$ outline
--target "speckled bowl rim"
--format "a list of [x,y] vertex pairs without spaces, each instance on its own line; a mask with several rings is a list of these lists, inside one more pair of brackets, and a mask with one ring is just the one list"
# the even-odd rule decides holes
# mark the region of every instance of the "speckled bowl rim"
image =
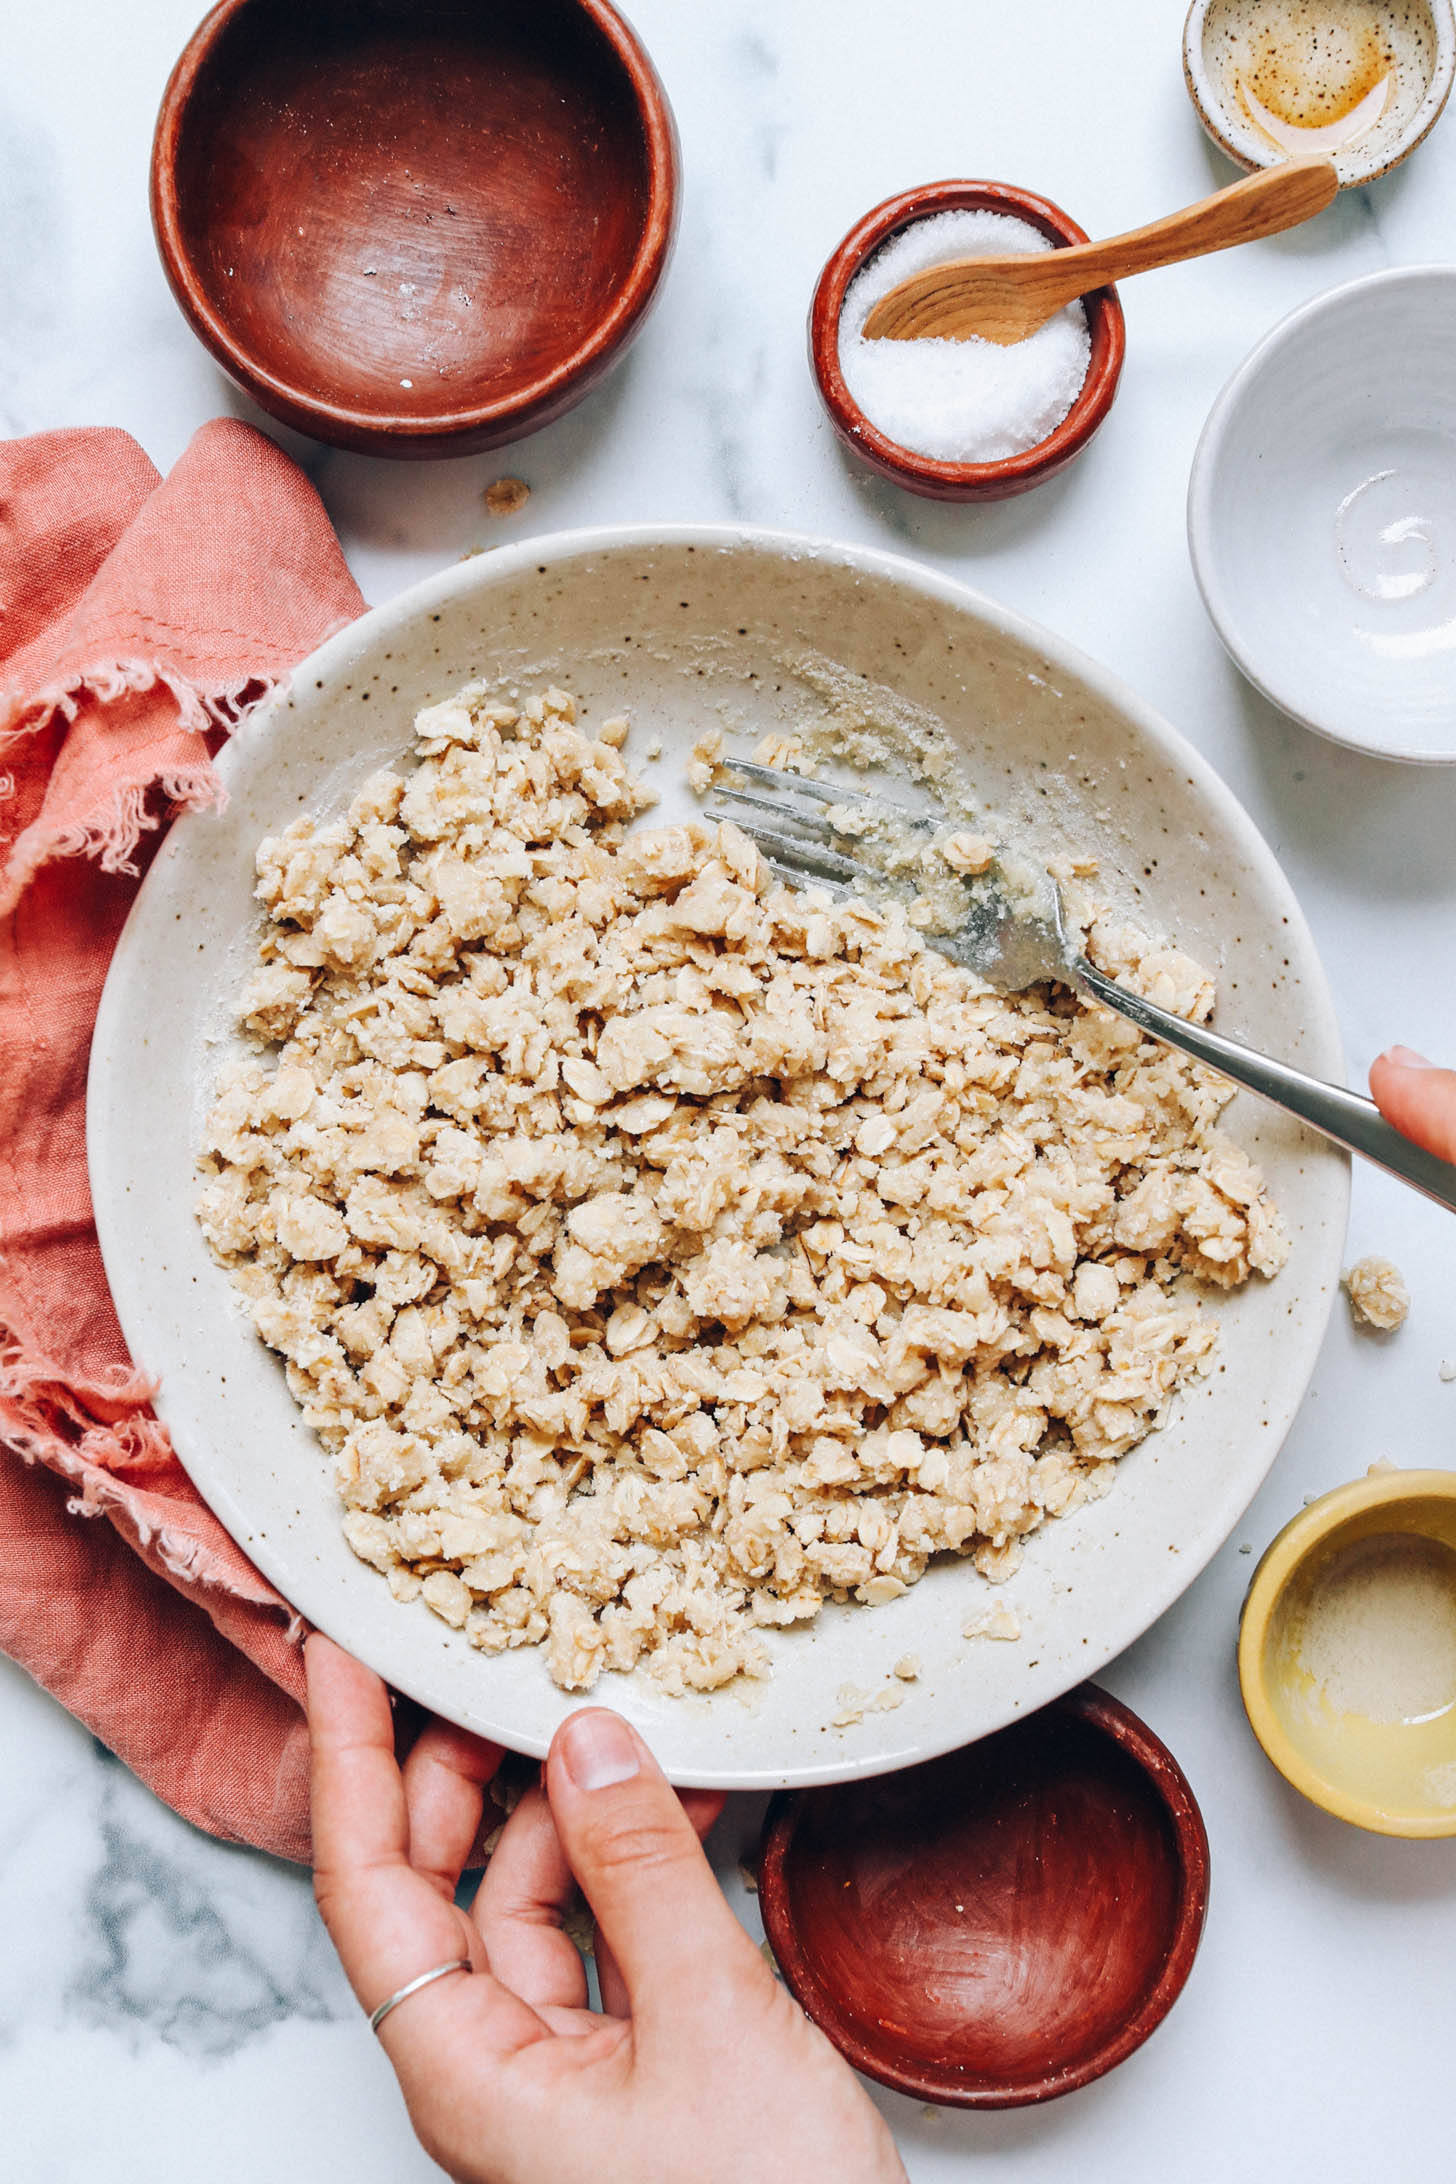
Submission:
[[[1430,132],[1443,111],[1456,76],[1456,19],[1451,0],[1426,0],[1436,35],[1436,52],[1430,82],[1405,135],[1388,158],[1341,181],[1341,189],[1364,187],[1405,161]],[[1227,136],[1220,122],[1225,110],[1215,96],[1203,65],[1203,28],[1212,0],[1192,0],[1185,22],[1182,45],[1183,77],[1190,98],[1206,134],[1234,163],[1248,173],[1279,163],[1280,153],[1273,147],[1268,161],[1254,161]]]
[[[1244,638],[1222,575],[1214,515],[1222,459],[1248,392],[1284,345],[1321,320],[1345,311],[1356,299],[1404,287],[1418,288],[1433,279],[1456,285],[1456,263],[1434,263],[1386,268],[1329,289],[1287,314],[1262,338],[1226,382],[1212,406],[1197,445],[1189,477],[1186,521],[1189,552],[1195,580],[1217,635],[1239,671],[1273,705],[1290,718],[1333,743],[1396,764],[1440,766],[1456,764],[1456,746],[1440,750],[1379,744],[1344,732],[1302,707],[1290,691],[1282,690],[1255,665],[1255,655]],[[1453,389],[1452,412],[1456,416],[1456,393]]]
[[906,449],[874,425],[849,391],[839,359],[838,328],[848,287],[870,257],[892,237],[919,220],[950,210],[986,210],[1025,220],[1053,240],[1053,246],[1088,242],[1086,231],[1052,201],[1020,186],[996,181],[960,179],[927,183],[898,193],[869,210],[832,252],[816,283],[808,323],[810,365],[820,396],[842,441],[880,475],[931,498],[991,501],[1029,490],[1061,471],[1084,450],[1107,416],[1118,388],[1126,351],[1125,317],[1115,287],[1093,289],[1084,299],[1092,345],[1087,377],[1070,411],[1049,436],[1018,454],[987,463],[946,463]]
[[154,130],[150,170],[150,203],[157,248],[173,295],[195,334],[227,373],[269,413],[325,442],[386,455],[388,442],[412,444],[413,453],[460,452],[449,443],[487,433],[493,445],[524,435],[572,405],[575,389],[584,395],[633,334],[652,302],[671,254],[678,213],[679,153],[672,111],[645,47],[610,0],[571,0],[611,48],[631,87],[643,134],[650,186],[642,233],[631,267],[614,298],[571,355],[505,396],[452,409],[394,414],[323,399],[269,370],[238,340],[229,322],[218,312],[185,244],[176,171],[177,147],[185,112],[224,27],[255,0],[219,0],[189,37],[166,85]]
[[1269,1692],[1265,1668],[1265,1650],[1273,1620],[1292,1583],[1329,1539],[1352,1518],[1376,1509],[1392,1509],[1436,1498],[1456,1505],[1456,1470],[1379,1471],[1332,1490],[1306,1506],[1275,1536],[1255,1569],[1241,1613],[1237,1654],[1240,1689],[1248,1720],[1267,1757],[1290,1784],[1318,1808],[1369,1832],[1410,1839],[1433,1839],[1456,1835],[1456,1808],[1445,1818],[1395,1814],[1326,1777],[1306,1759],[1280,1720]]
[[[179,1455],[215,1514],[298,1611],[359,1654],[408,1696],[465,1726],[540,1758],[559,1717],[578,1701],[535,1677],[529,1698],[499,1694],[489,1659],[470,1651],[468,1673],[456,1674],[452,1632],[422,1608],[415,1627],[378,1612],[375,1575],[352,1564],[332,1512],[327,1543],[351,1572],[341,1584],[322,1565],[319,1546],[278,1544],[259,1527],[240,1457],[215,1414],[177,1392],[242,1353],[200,1359],[178,1269],[163,1263],[138,1280],[137,1219],[158,1186],[135,1119],[153,1105],[136,1035],[158,989],[153,957],[189,887],[217,899],[217,851],[206,820],[192,816],[172,827],[151,865],[114,953],[91,1046],[86,1144],[98,1235],[123,1333],[133,1353],[162,1376],[155,1407],[175,1433]],[[1338,1076],[1341,1046],[1331,993],[1308,924],[1271,848],[1212,765],[1126,683],[1070,643],[942,572],[879,549],[751,525],[609,526],[526,539],[437,572],[332,636],[222,751],[218,771],[234,790],[234,812],[249,804],[241,785],[258,778],[316,705],[329,710],[349,676],[386,677],[397,648],[427,635],[447,609],[475,623],[488,598],[644,554],[744,557],[790,576],[799,563],[830,570],[851,628],[865,582],[892,587],[917,606],[968,619],[1039,658],[1044,676],[1068,675],[1116,714],[1128,739],[1186,778],[1279,916],[1298,991],[1292,995],[1309,1067]],[[1061,1632],[1049,1633],[1047,1662],[1017,1665],[1016,1690],[987,1702],[960,1682],[938,1682],[933,1719],[909,1729],[904,1715],[868,1714],[863,1730],[810,1751],[809,1742],[763,1749],[755,1717],[727,1691],[704,1703],[702,1725],[676,1701],[636,1714],[676,1783],[751,1791],[855,1779],[930,1758],[989,1732],[1072,1688],[1142,1634],[1204,1569],[1267,1475],[1307,1390],[1337,1291],[1350,1189],[1349,1162],[1319,1139],[1302,1140],[1285,1157],[1298,1165],[1301,1224],[1310,1245],[1301,1287],[1284,1308],[1296,1312],[1278,1380],[1227,1463],[1216,1466],[1216,1487],[1193,1532],[1147,1571],[1133,1598],[1098,1596],[1071,1674]],[[194,1277],[222,1298],[223,1281],[189,1218],[184,1224]],[[599,1696],[632,1712],[640,1685],[616,1678]],[[241,1321],[236,1339],[260,1367],[273,1368]],[[574,641],[568,614],[554,608],[551,643]],[[163,1067],[176,1073],[176,1049],[168,1042]]]
[[804,1793],[782,1793],[770,1803],[760,1846],[759,1895],[766,1936],[787,1985],[803,2009],[856,2069],[908,2097],[960,2108],[1001,2109],[1039,2104],[1083,2087],[1109,2072],[1143,2044],[1163,2021],[1187,1983],[1202,1936],[1210,1888],[1210,1850],[1205,1823],[1188,1779],[1171,1751],[1132,1709],[1095,1684],[1084,1684],[1017,1724],[1020,1730],[1061,1717],[1079,1721],[1102,1734],[1139,1769],[1169,1820],[1180,1884],[1173,1933],[1156,1980],[1121,2028],[1090,2054],[1069,2067],[1016,2083],[966,2085],[949,2066],[943,2076],[892,2061],[838,2014],[816,1961],[804,1947],[795,1921],[787,1863]]

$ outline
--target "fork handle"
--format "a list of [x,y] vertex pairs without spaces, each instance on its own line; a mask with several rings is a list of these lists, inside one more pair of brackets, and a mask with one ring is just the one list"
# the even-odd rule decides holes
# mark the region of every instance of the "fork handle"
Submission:
[[1078,980],[1094,997],[1138,1027],[1276,1105],[1340,1145],[1368,1159],[1450,1210],[1456,1211],[1456,1166],[1412,1143],[1386,1121],[1372,1101],[1265,1056],[1203,1026],[1189,1022],[1118,985],[1077,954],[1069,966]]

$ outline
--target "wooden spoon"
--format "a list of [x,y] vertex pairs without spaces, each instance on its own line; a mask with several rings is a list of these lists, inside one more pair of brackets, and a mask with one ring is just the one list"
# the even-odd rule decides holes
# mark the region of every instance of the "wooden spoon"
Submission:
[[1307,155],[1264,169],[1182,210],[1110,240],[1023,254],[955,260],[932,267],[898,284],[874,305],[863,327],[867,339],[980,338],[1005,346],[1025,339],[1069,302],[1092,290],[1135,274],[1217,251],[1287,229],[1312,217],[1332,201],[1339,186],[1333,158]]

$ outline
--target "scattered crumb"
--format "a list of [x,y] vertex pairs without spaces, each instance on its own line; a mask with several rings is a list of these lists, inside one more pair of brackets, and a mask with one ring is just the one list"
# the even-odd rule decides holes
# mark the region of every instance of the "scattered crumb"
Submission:
[[1100,869],[1099,860],[1094,854],[1062,854],[1049,858],[1047,868],[1050,874],[1065,885],[1079,879],[1097,878]]
[[1018,1640],[1022,1634],[1020,1620],[1014,1610],[1004,1603],[999,1603],[992,1608],[980,1612],[967,1619],[962,1628],[962,1636],[969,1639],[980,1637],[1002,1640]]
[[782,1979],[782,1974],[767,1938],[760,1943],[760,1952],[776,1979]]
[[1439,1368],[1439,1379],[1446,1384],[1456,1383],[1456,1361],[1447,1361],[1443,1360]]
[[493,549],[483,544],[475,544],[466,548],[459,558],[462,563],[478,557]]
[[757,763],[775,770],[794,771],[805,776],[811,776],[817,771],[817,758],[805,748],[804,739],[800,735],[771,732],[763,737],[755,748],[754,757]]
[[[862,1690],[852,1684],[841,1685],[836,1695],[836,1709],[831,1718],[831,1726],[837,1728],[855,1726],[871,1713],[887,1713],[897,1709],[904,1703],[905,1693],[900,1684],[892,1680],[873,1693]],[[897,1668],[893,1673],[898,1676],[901,1672]]]
[[519,477],[506,476],[493,481],[487,488],[484,495],[484,503],[488,513],[497,518],[506,518],[519,512],[530,498],[530,487]]
[[686,773],[688,785],[693,794],[700,797],[706,795],[712,784],[723,753],[723,735],[721,730],[713,728],[704,732],[693,745]]
[[759,1892],[759,1881],[757,1871],[745,1860],[740,1860],[737,1866],[738,1875],[742,1885],[748,1894],[756,1896]]
[[660,736],[653,736],[647,745],[643,755],[648,762],[660,760],[663,748]]
[[996,852],[994,843],[986,836],[967,831],[958,831],[939,842],[940,853],[953,872],[971,875],[986,872],[995,860]]
[[845,1684],[840,1686],[836,1694],[836,1708],[831,1717],[831,1727],[842,1728],[857,1725],[863,1718],[872,1701],[872,1694],[861,1690],[853,1684]]
[[525,1759],[521,1755],[507,1754],[503,1762],[491,1779],[489,1791],[492,1802],[508,1817],[513,1813],[528,1788],[540,1777],[539,1763]]
[[1238,1550],[1239,1553],[1246,1556],[1252,1553],[1252,1543],[1240,1543]]
[[1396,1467],[1392,1460],[1387,1457],[1381,1457],[1372,1462],[1367,1468],[1367,1476],[1377,1476],[1395,1471]]
[[1399,1269],[1390,1260],[1374,1255],[1367,1255],[1354,1264],[1342,1277],[1356,1322],[1383,1331],[1394,1331],[1404,1323],[1409,1309],[1409,1294]]
[[598,732],[598,740],[610,748],[621,749],[626,742],[630,725],[628,717],[624,715],[615,715],[603,722]]
[[919,1656],[908,1653],[895,1662],[892,1673],[903,1681],[913,1681],[919,1678],[922,1672],[922,1666]]
[[936,2105],[927,2103],[922,2105],[921,2112],[926,2120],[936,2123],[941,2123],[944,2112]]

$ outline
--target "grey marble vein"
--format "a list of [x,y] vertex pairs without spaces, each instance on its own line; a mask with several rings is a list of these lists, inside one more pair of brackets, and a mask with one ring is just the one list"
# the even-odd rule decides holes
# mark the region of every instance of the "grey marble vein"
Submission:
[[292,2019],[325,2023],[351,2014],[354,2007],[314,1908],[306,1873],[208,1840],[156,1805],[104,1754],[109,1777],[100,1800],[100,1861],[82,1889],[83,1952],[65,2001],[77,2020],[115,2031],[136,2042],[158,2041],[200,2059],[220,2059]]

